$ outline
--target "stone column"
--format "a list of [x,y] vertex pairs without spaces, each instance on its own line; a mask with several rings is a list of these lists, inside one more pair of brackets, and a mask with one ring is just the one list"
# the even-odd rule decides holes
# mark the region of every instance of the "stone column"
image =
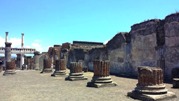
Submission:
[[43,64],[44,62],[44,67],[41,73],[46,72],[44,73],[48,73],[52,72],[52,68],[51,67],[52,63],[52,59],[50,58],[46,58],[42,61],[44,61]]
[[24,54],[21,53],[20,56],[20,67],[22,70],[22,66],[24,65]]
[[59,60],[55,60],[55,70],[53,74],[51,76],[61,75],[65,75],[66,73],[66,60],[65,59],[61,59]]
[[21,60],[20,55],[22,54],[15,54],[17,55],[16,62],[17,60],[16,67],[20,68],[20,58]]
[[15,66],[15,61],[11,61],[11,43],[7,42],[5,42],[5,60],[6,64],[5,67],[5,71],[3,75],[13,74],[17,73],[15,71],[16,64]]
[[0,72],[4,71],[3,70],[3,63],[4,62],[0,61]]
[[90,83],[89,81],[87,84],[88,87],[95,87],[97,88],[107,86],[117,86],[117,84],[113,82],[110,76],[109,65],[109,61],[105,61],[95,60],[94,62],[93,60],[94,75]]
[[138,67],[138,81],[137,86],[133,91],[128,93],[128,96],[141,100],[158,100],[163,99],[169,97],[176,97],[174,93],[170,92],[165,88],[165,84],[163,82],[163,72],[161,68],[152,67],[142,66],[143,67]]
[[88,78],[84,77],[82,69],[82,63],[80,62],[71,62],[70,65],[70,71],[69,76],[64,80],[71,80],[69,81],[80,80],[88,80],[86,79]]
[[34,52],[34,66],[35,70],[40,70],[39,65],[40,53],[41,52],[38,51]]
[[173,68],[172,71],[172,76],[173,84],[173,88],[179,88],[179,68]]

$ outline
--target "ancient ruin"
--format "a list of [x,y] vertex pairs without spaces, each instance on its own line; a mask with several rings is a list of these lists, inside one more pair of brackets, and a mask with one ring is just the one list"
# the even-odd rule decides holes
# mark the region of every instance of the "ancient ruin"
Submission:
[[35,51],[37,52],[34,52],[34,58],[33,56],[34,60],[34,69],[36,70],[40,70],[39,65],[40,56],[40,52],[39,51]]
[[43,71],[42,69],[41,73],[51,73],[52,71],[52,59],[47,57],[43,60]]
[[89,81],[87,84],[88,87],[95,87],[97,88],[107,86],[117,86],[117,84],[113,82],[110,76],[109,67],[109,61],[104,61],[97,60],[93,61],[94,70],[94,74],[90,83]]
[[67,80],[73,81],[80,80],[88,80],[86,79],[88,78],[84,77],[82,69],[83,67],[82,68],[82,63],[80,62],[71,62],[70,65],[70,71],[69,76],[64,79]]
[[5,42],[5,71],[3,75],[6,76],[4,75],[9,75],[16,74],[15,69],[16,69],[16,65],[14,60],[11,60],[11,44],[13,43]]
[[53,74],[51,76],[61,75],[65,75],[66,73],[66,60],[65,59],[61,59],[59,60],[55,60],[55,70]]
[[137,86],[133,91],[128,93],[128,97],[129,96],[133,98],[147,101],[150,100],[152,101],[159,100],[163,99],[176,97],[176,95],[174,93],[170,92],[165,88],[165,84],[163,84],[163,72],[161,68],[151,67],[144,66],[142,67],[138,67],[138,81]]
[[172,71],[172,76],[173,84],[173,88],[179,88],[179,68],[173,68]]

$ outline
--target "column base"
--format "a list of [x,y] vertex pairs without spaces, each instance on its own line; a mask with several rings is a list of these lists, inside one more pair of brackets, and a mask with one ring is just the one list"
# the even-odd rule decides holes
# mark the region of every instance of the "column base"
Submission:
[[88,82],[87,85],[87,87],[93,87],[97,88],[102,87],[111,87],[116,86],[118,85],[114,82],[112,80],[110,76],[104,77],[98,77],[94,76],[91,81],[92,82]]
[[3,76],[12,75],[16,74],[15,70],[5,70],[3,74]]
[[53,77],[58,76],[66,75],[66,70],[61,70],[57,71],[54,71],[54,73],[50,75],[53,76],[55,76]]
[[135,92],[141,93],[144,94],[166,94],[168,90],[166,89],[164,84],[162,84],[158,85],[146,86],[139,86],[139,85],[135,88]]
[[43,72],[40,73],[51,73],[52,72],[52,68],[47,68],[41,71]]
[[173,88],[179,88],[179,78],[173,78]]
[[127,96],[128,96],[132,98],[144,101],[153,101],[167,99],[176,98],[176,97],[175,93],[171,92],[167,92],[166,94],[144,94],[134,91],[130,92],[128,92]]
[[82,80],[87,80],[87,77],[84,77],[83,73],[70,73],[68,77],[65,78],[65,80],[73,81]]

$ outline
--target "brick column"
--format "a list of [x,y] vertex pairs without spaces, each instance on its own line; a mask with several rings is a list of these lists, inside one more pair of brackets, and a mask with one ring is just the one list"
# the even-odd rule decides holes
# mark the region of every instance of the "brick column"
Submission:
[[142,100],[158,100],[163,99],[167,97],[175,97],[175,94],[171,92],[167,92],[169,91],[165,88],[165,84],[163,82],[163,72],[161,68],[152,67],[144,66],[140,66],[142,67],[138,67],[138,81],[137,86],[133,91],[128,93],[128,97],[129,95],[130,97]]
[[5,42],[5,71],[3,75],[13,74],[17,73],[15,71],[16,64],[15,66],[15,61],[11,61],[11,43],[7,42]]
[[53,74],[51,76],[61,75],[65,75],[66,73],[66,60],[64,59],[59,59],[61,60],[56,60],[55,63],[55,70]]
[[109,61],[105,61],[95,60],[94,62],[93,60],[94,75],[90,83],[89,81],[87,84],[88,87],[95,87],[97,88],[105,86],[117,86],[117,84],[113,82],[110,76],[108,75],[110,75],[109,66]]
[[44,73],[48,73],[52,72],[52,66],[51,68],[52,63],[52,59],[50,58],[45,58],[43,61],[44,68],[43,69],[41,73],[46,72]]
[[70,81],[79,80],[88,80],[86,79],[88,78],[84,77],[82,69],[82,63],[80,62],[71,62],[70,65],[70,71],[69,76],[64,80],[72,80]]

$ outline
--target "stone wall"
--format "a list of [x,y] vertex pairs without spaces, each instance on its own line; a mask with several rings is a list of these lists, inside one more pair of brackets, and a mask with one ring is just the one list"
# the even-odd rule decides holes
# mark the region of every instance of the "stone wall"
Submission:
[[171,76],[171,72],[172,68],[176,68],[175,67],[179,68],[179,13],[175,13],[177,14],[172,14],[166,17],[165,20],[164,28],[165,30],[165,68],[166,76],[169,77]]
[[[72,62],[76,62],[80,60],[84,61],[85,65],[86,66],[87,66],[89,70],[93,70],[93,62],[95,59],[102,60],[109,60],[110,62],[110,73],[113,74],[129,76],[137,76],[137,67],[142,66],[159,67],[163,70],[165,78],[170,79],[171,77],[171,70],[174,68],[179,68],[179,17],[179,13],[169,15],[165,17],[167,18],[161,20],[159,19],[154,19],[145,21],[131,26],[131,31],[129,32],[122,32],[118,33],[105,45],[101,44],[99,45],[94,42],[87,42],[79,41],[73,43],[75,44],[65,43],[62,45],[62,49],[66,49],[69,53],[68,58],[68,63]],[[49,53],[51,53],[50,49],[49,48]]]
[[156,20],[151,20],[147,21],[137,24],[133,25],[131,28],[130,35],[131,33],[131,46],[132,44],[131,51],[131,58],[132,66],[135,74],[136,72],[137,74],[137,67],[140,66],[157,66],[157,56],[156,49],[155,49],[157,45],[157,39],[156,34],[157,36],[157,32],[156,30],[160,21],[155,19]]

